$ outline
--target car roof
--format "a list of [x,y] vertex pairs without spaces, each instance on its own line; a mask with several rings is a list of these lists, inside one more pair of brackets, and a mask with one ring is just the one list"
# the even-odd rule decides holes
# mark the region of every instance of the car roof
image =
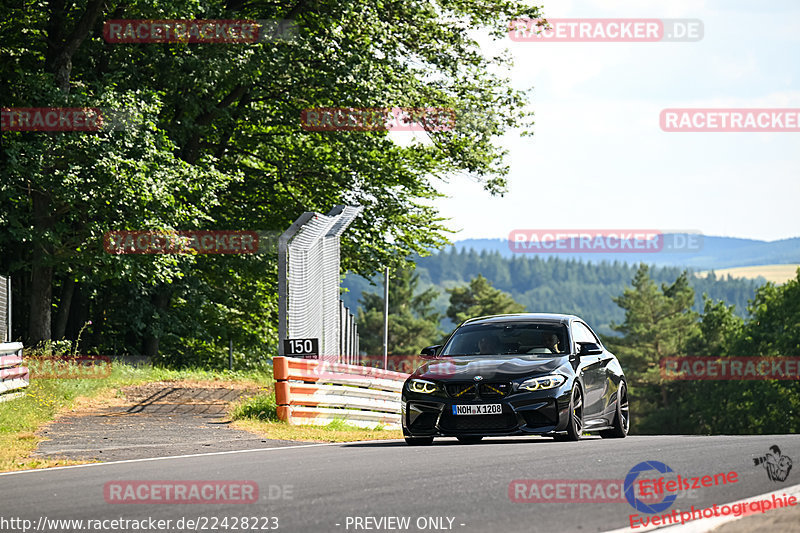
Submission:
[[574,315],[562,314],[540,313],[518,313],[512,314],[493,315],[473,318],[467,320],[462,324],[490,323],[497,322],[520,321],[518,322],[533,321],[556,322],[564,323],[568,323],[574,320],[583,320]]

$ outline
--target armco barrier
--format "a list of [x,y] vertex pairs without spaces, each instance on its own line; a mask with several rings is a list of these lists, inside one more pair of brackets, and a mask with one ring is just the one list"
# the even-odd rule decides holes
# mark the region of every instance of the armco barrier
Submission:
[[29,372],[27,367],[22,366],[23,360],[21,356],[23,347],[22,343],[0,343],[0,402],[7,401],[22,396],[25,388],[29,383]]
[[273,359],[273,366],[276,383],[276,400],[279,419],[295,425],[325,425],[339,418],[351,425],[371,428],[381,425],[389,429],[400,429],[400,395],[403,383],[409,374],[361,366],[336,363],[318,360],[303,359],[280,356]]

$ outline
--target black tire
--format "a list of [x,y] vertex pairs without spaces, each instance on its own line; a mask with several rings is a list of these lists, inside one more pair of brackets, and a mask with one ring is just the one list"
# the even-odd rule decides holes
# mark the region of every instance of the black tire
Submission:
[[434,438],[432,437],[412,437],[404,436],[404,439],[407,445],[412,446],[421,446],[432,445]]
[[625,438],[629,432],[630,426],[630,417],[629,404],[626,385],[624,381],[621,381],[618,391],[616,406],[616,411],[614,421],[611,429],[600,431],[601,438]]
[[582,392],[579,385],[575,384],[570,402],[569,411],[569,420],[567,426],[567,434],[555,435],[553,439],[563,441],[576,441],[580,440],[583,432],[583,399]]
[[467,444],[475,444],[481,441],[483,437],[484,436],[460,436],[456,438],[462,443]]

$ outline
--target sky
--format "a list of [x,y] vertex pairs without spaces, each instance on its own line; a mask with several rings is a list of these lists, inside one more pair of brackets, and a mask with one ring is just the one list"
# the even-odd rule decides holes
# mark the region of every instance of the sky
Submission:
[[505,46],[513,55],[514,65],[508,74],[515,89],[531,89],[529,106],[535,113],[534,137],[522,137],[514,130],[498,140],[509,152],[509,192],[503,197],[491,197],[478,183],[461,176],[438,188],[447,196],[434,203],[456,232],[450,239],[506,238],[512,229],[624,229],[693,230],[708,235],[774,240],[800,236],[800,133],[662,132],[658,118],[664,108],[800,108],[800,1],[662,0],[644,2],[629,0],[543,0],[546,18],[687,18],[703,20],[704,38],[697,42],[525,42],[480,40],[487,54]]

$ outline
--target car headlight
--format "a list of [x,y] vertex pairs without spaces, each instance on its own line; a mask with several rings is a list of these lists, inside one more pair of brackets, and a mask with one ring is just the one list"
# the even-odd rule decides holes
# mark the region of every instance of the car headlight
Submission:
[[430,381],[419,379],[412,379],[408,385],[408,389],[413,392],[429,394],[434,392],[438,389],[438,385],[435,383]]
[[520,384],[520,389],[523,389],[531,391],[549,389],[558,387],[565,383],[567,379],[565,376],[558,374],[552,374],[550,375],[537,377],[528,379]]

